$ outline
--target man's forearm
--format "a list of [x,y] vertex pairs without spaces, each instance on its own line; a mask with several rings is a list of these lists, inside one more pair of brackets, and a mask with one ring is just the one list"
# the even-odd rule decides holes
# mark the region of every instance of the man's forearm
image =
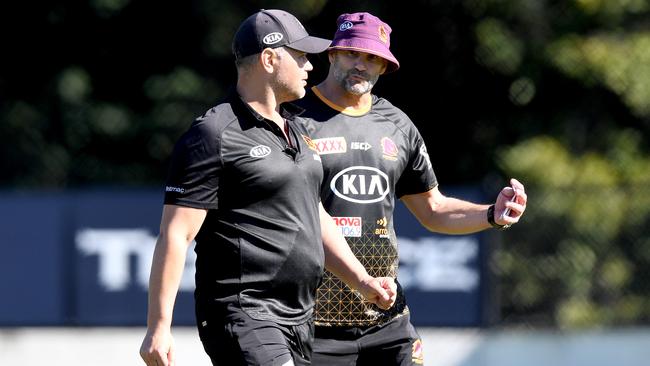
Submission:
[[435,232],[441,232],[449,234],[468,234],[473,233],[490,228],[486,215],[487,209],[489,205],[478,204],[450,197],[445,197],[438,208],[438,212],[432,215],[433,219],[431,225]]
[[427,192],[403,196],[401,198],[402,201],[424,227],[433,232],[449,234],[469,234],[489,228],[490,226],[487,220],[487,211],[488,205],[477,204],[467,201],[445,196],[439,192],[436,187]]
[[153,328],[163,326],[171,326],[173,309],[177,292],[179,287],[184,268],[188,243],[181,237],[174,237],[161,233],[157,241],[154,253],[149,283],[149,298],[147,323],[148,327]]
[[352,288],[358,289],[360,286],[371,278],[364,267],[354,255],[352,251],[332,219],[323,209],[320,216],[321,220],[321,229],[325,255],[325,267],[331,272]]

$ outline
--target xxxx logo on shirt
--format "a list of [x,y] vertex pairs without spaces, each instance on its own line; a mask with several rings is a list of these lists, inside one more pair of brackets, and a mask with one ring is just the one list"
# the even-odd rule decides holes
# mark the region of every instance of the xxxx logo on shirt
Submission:
[[313,139],[318,151],[321,155],[331,154],[344,153],[347,151],[347,145],[346,141],[344,137],[332,137],[328,138]]

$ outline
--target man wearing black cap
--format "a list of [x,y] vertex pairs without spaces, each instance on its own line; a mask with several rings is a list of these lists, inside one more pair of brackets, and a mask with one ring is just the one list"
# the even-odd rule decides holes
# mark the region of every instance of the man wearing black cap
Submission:
[[[441,193],[422,137],[407,115],[386,100],[370,93],[380,75],[398,70],[400,64],[390,51],[390,26],[369,13],[342,14],[337,20],[337,30],[329,51],[330,68],[327,78],[295,103],[306,110],[302,115],[308,123],[308,131],[321,156],[325,177],[321,193],[323,205],[333,217],[356,255],[372,275],[396,277],[398,264],[397,242],[392,220],[395,198],[400,198],[422,224],[431,231],[453,234],[469,233],[494,227],[505,227],[517,222],[525,210],[526,198],[523,185],[512,178],[511,186],[502,189],[493,205],[480,205],[445,196]],[[320,366],[353,365],[420,365],[424,363],[420,338],[411,323],[403,292],[399,286],[396,304],[390,310],[381,309],[368,302],[330,273],[326,273],[322,284],[317,291],[315,318],[316,329],[312,364]]]
[[198,118],[176,144],[166,185],[160,235],[155,248],[149,287],[148,328],[140,353],[147,365],[174,365],[174,349],[171,334],[172,311],[188,246],[195,238],[197,255],[195,292],[197,325],[203,346],[214,365],[309,365],[313,332],[312,318],[315,290],[322,277],[324,266],[381,308],[388,309],[395,300],[395,285],[392,278],[372,278],[352,253],[330,217],[319,203],[322,168],[320,158],[312,143],[296,120],[296,110],[279,104],[304,96],[307,76],[312,67],[305,54],[325,51],[330,41],[309,36],[297,19],[290,14],[279,10],[263,10],[244,20],[234,38],[233,47],[238,73],[237,86],[225,100]]

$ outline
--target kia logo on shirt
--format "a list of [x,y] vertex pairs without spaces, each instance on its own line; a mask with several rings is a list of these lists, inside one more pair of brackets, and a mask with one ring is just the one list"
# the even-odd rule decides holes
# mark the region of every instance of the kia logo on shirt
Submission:
[[386,197],[389,192],[389,180],[387,174],[374,167],[360,166],[352,166],[341,171],[334,176],[330,183],[330,188],[335,195],[347,201],[356,203],[365,204],[380,202]]
[[267,146],[263,145],[259,145],[254,147],[250,149],[249,155],[254,158],[261,158],[266,156],[270,154],[271,153],[271,149]]

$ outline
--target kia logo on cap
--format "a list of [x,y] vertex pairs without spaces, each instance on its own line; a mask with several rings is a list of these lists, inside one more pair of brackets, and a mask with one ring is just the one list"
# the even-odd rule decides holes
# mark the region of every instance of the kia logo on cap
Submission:
[[345,21],[347,22],[342,23],[339,28],[340,31],[344,31],[353,27],[353,24],[349,21]]
[[283,38],[283,34],[282,34],[278,32],[272,32],[274,33],[267,34],[262,40],[264,44],[271,45],[280,42]]
[[360,166],[353,166],[342,170],[334,176],[330,183],[330,188],[335,195],[347,201],[356,203],[365,204],[373,203],[383,201],[389,192],[389,178],[385,173],[374,167]]

